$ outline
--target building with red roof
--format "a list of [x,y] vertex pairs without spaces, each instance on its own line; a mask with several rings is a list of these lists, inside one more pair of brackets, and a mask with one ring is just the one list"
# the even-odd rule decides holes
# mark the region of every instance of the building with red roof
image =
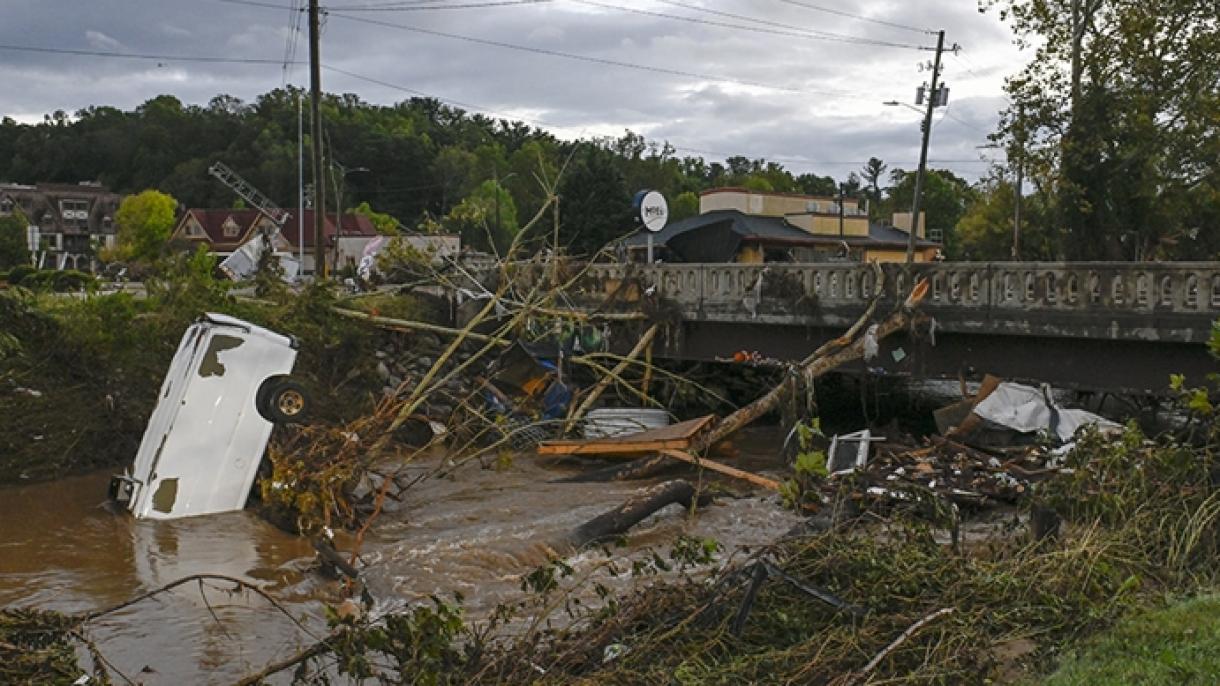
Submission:
[[[262,232],[275,228],[272,219],[258,209],[217,209],[191,208],[184,213],[171,236],[171,241],[185,242],[207,245],[209,251],[222,259]],[[363,215],[349,213],[342,216],[341,225],[337,227],[332,214],[324,215],[323,236],[325,254],[332,269],[358,265],[366,245],[378,235],[370,219]],[[276,253],[298,256],[304,248],[304,272],[311,273],[315,272],[314,257],[314,210],[303,211],[304,245],[301,245],[300,221],[295,210],[288,210],[288,217],[275,240]]]

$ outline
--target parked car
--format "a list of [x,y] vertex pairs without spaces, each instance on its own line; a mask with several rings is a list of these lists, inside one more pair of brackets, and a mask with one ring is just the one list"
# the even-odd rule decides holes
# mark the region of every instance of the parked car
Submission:
[[187,330],[171,363],[130,472],[112,479],[109,494],[139,518],[170,519],[239,510],[245,505],[274,424],[299,422],[304,418],[309,401],[301,384],[289,377],[297,354],[296,340],[224,314],[204,314]]

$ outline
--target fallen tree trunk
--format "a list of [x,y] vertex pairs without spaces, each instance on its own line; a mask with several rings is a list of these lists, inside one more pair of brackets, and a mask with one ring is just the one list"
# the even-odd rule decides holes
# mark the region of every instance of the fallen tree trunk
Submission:
[[504,338],[489,336],[473,332],[464,332],[458,329],[419,321],[405,320],[375,315],[336,306],[331,308],[335,313],[348,318],[364,321],[383,329],[397,332],[406,333],[421,331],[451,336],[463,336],[467,339],[482,342],[489,342],[506,347],[511,345],[511,341]]
[[[689,452],[702,452],[769,412],[777,408],[783,396],[786,383],[781,383],[770,391],[746,406],[739,409],[728,416],[708,433],[692,444]],[[843,336],[822,347],[799,365],[795,371],[804,376],[807,383],[847,363],[864,357],[867,336],[861,336],[845,344]],[[891,314],[877,326],[875,338],[879,341],[907,327],[911,320],[910,308],[917,304],[926,290],[926,284],[921,282],[903,308]],[[867,316],[863,317],[848,332],[858,331]],[[835,349],[832,353],[819,355],[820,350]]]
[[568,536],[567,543],[575,548],[579,548],[591,543],[605,540],[622,534],[641,521],[659,510],[671,504],[677,503],[688,509],[694,504],[705,504],[710,501],[710,496],[701,495],[696,499],[696,491],[693,485],[687,481],[681,479],[664,482],[648,488],[625,501],[622,505],[590,520],[579,527]]

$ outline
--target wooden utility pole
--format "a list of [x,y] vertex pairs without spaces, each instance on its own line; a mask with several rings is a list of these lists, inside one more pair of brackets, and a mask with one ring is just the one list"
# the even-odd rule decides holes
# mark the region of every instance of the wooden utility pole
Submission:
[[325,202],[324,173],[322,159],[322,131],[320,109],[321,88],[320,77],[320,53],[319,49],[320,15],[318,0],[309,0],[309,30],[310,52],[312,161],[314,188],[314,240],[315,278],[324,279],[327,275],[324,238]]
[[1023,113],[1023,105],[1018,105],[1018,109],[1016,133],[1016,176],[1014,206],[1014,224],[1011,257],[1013,261],[1020,261],[1020,236],[1023,188],[1023,160],[1025,143]]
[[844,183],[840,182],[839,187],[838,207],[839,233],[840,238],[843,239],[845,235],[844,218],[845,213],[843,204],[844,202]]
[[921,197],[926,171],[927,158],[933,111],[939,99],[939,78],[941,61],[944,45],[944,30],[939,31],[930,89],[926,94],[927,102],[926,113],[923,121],[921,151],[915,186],[911,219],[906,258],[906,264],[911,265],[914,260],[914,252],[921,208]]

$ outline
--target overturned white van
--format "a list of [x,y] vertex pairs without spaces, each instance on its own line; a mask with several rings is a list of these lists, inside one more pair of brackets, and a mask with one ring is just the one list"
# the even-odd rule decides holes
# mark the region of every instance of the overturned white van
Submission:
[[300,384],[289,378],[297,353],[295,340],[230,316],[208,313],[188,328],[173,358],[130,472],[111,480],[110,497],[123,504],[138,518],[170,519],[238,510],[244,507],[274,423],[301,421],[308,401]]

